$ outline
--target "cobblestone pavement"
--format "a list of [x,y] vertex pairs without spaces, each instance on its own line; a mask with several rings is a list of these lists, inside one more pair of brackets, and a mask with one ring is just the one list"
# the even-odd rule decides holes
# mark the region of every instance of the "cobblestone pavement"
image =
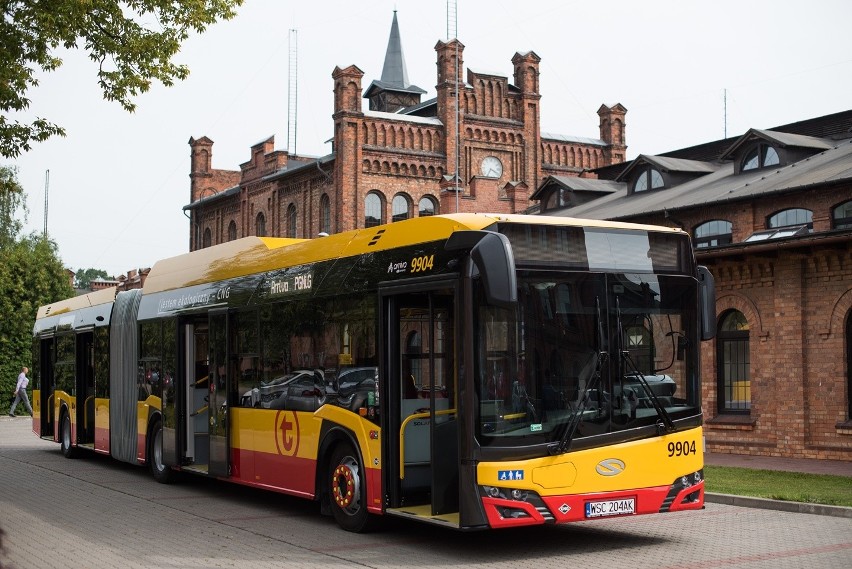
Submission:
[[144,469],[92,455],[74,461],[63,458],[56,443],[40,440],[32,433],[29,419],[0,417],[0,526],[6,533],[0,563],[4,569],[209,568],[347,567],[387,569],[398,567],[438,568],[561,569],[568,567],[651,567],[662,569],[796,569],[852,566],[852,519],[711,503],[702,511],[590,521],[566,526],[546,526],[489,532],[461,533],[391,518],[378,532],[362,535],[343,532],[311,502],[215,481],[187,478],[175,485],[156,484]]

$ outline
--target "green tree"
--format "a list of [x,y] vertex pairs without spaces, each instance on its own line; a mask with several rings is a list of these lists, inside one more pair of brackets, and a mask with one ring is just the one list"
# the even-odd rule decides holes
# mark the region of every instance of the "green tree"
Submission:
[[91,268],[85,269],[80,268],[75,274],[75,286],[79,289],[88,289],[92,281],[100,278],[106,280],[110,280],[110,277],[105,270]]
[[8,404],[14,391],[16,380],[22,366],[31,367],[32,330],[39,306],[67,298],[74,294],[57,250],[56,244],[36,233],[20,237],[21,223],[14,215],[23,208],[24,193],[17,181],[14,169],[0,166],[0,204],[17,204],[17,207],[3,205],[0,209],[0,235],[4,240],[0,247],[0,313],[3,317],[0,321],[0,403]]
[[22,228],[22,221],[16,219],[16,212],[20,210],[25,218],[27,212],[23,190],[17,180],[17,170],[12,167],[0,166],[0,250],[4,249],[12,244],[15,240]]
[[25,0],[3,0],[0,22],[0,155],[11,159],[31,148],[31,143],[45,140],[55,135],[65,136],[63,128],[39,116],[27,124],[8,118],[7,113],[25,111],[30,107],[27,90],[38,86],[37,71],[52,72],[62,65],[62,61],[56,54],[58,49],[84,49],[98,67],[97,78],[106,100],[116,101],[130,113],[135,109],[132,97],[148,91],[154,79],[167,86],[186,78],[190,72],[186,66],[173,63],[172,59],[192,31],[200,33],[220,19],[232,19],[243,0],[61,0],[41,1]]

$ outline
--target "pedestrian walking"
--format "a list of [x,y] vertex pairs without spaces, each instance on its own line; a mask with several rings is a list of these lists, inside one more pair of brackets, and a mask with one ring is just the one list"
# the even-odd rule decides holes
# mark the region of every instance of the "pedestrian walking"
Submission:
[[33,411],[26,391],[29,381],[26,375],[29,370],[25,365],[18,377],[15,392],[15,398],[12,404],[8,415],[15,418],[15,409],[19,402],[22,402],[30,415],[33,415]]

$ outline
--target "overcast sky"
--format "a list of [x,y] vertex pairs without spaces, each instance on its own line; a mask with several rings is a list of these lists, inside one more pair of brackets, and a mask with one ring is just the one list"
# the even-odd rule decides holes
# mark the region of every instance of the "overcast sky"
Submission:
[[[189,202],[189,137],[209,136],[213,141],[213,168],[237,170],[249,157],[249,146],[274,134],[279,151],[287,147],[289,29],[298,30],[297,153],[320,156],[331,150],[333,98],[331,74],[335,66],[357,65],[364,72],[363,87],[380,78],[394,9],[398,18],[409,80],[427,91],[424,100],[435,96],[436,70],[434,45],[447,37],[447,3],[443,0],[325,0],[310,2],[247,0],[235,18],[189,40],[176,60],[191,67],[190,78],[168,89],[158,85],[137,100],[137,112],[129,115],[117,104],[104,101],[96,84],[95,65],[81,52],[66,52],[61,70],[41,77],[41,85],[30,93],[30,115],[47,118],[67,128],[67,136],[42,143],[12,163],[28,196],[29,216],[26,230],[43,230],[46,173],[49,169],[48,230],[68,268],[99,268],[115,275],[188,251],[189,223],[181,208]],[[598,106],[620,103],[626,107],[628,157],[660,153],[744,133],[749,127],[765,128],[852,109],[852,50],[849,43],[852,3],[847,0],[719,0],[715,2],[611,0],[607,2],[523,0],[458,0],[457,28],[466,68],[512,76],[511,59],[516,52],[535,51],[541,58],[541,123],[543,132],[598,138]]]

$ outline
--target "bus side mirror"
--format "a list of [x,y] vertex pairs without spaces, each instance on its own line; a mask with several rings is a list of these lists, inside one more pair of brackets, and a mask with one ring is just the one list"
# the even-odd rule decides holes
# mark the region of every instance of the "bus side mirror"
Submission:
[[709,340],[714,338],[716,334],[716,309],[715,281],[713,275],[706,266],[698,266],[699,302],[701,333],[701,340]]
[[517,302],[517,282],[513,252],[509,240],[505,235],[489,231],[457,231],[448,239],[446,246],[446,250],[461,250],[470,248],[470,257],[482,279],[487,300],[491,304],[508,308],[514,306]]

